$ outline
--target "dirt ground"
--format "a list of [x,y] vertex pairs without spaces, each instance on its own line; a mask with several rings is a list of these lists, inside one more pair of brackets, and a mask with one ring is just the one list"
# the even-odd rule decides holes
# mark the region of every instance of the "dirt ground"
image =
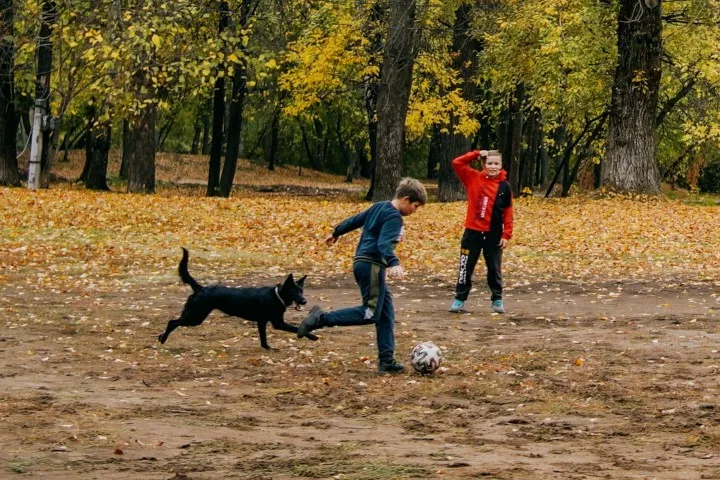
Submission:
[[[505,315],[491,314],[484,290],[473,294],[466,314],[446,313],[453,287],[437,279],[392,285],[397,309],[397,355],[403,362],[414,343],[431,339],[445,350],[444,372],[425,377],[412,373],[391,377],[376,377],[374,329],[367,327],[322,330],[316,343],[271,330],[270,342],[277,350],[261,350],[254,325],[215,313],[199,328],[177,330],[163,347],[155,341],[168,319],[177,314],[190,289],[174,281],[101,292],[47,290],[28,283],[16,271],[0,289],[0,478],[33,477],[61,479],[344,479],[465,478],[536,479],[540,478],[683,479],[720,479],[720,403],[718,399],[720,290],[710,282],[575,284],[521,284],[508,280]],[[358,300],[355,286],[345,277],[333,281],[312,279],[305,291],[309,301],[327,307],[351,306]],[[288,312],[287,319],[297,323],[308,309]]]

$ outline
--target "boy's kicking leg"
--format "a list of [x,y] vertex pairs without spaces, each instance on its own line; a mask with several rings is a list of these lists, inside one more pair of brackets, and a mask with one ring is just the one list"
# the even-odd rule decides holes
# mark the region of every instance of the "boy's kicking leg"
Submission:
[[379,265],[367,262],[354,262],[354,274],[356,282],[360,288],[363,301],[362,306],[350,307],[325,313],[318,307],[313,307],[309,315],[298,326],[298,338],[305,336],[311,331],[320,328],[335,326],[350,326],[374,324],[377,318],[376,313],[382,306],[385,294],[385,289],[381,287],[380,277],[384,277],[384,268]]
[[480,255],[482,245],[484,241],[485,233],[466,229],[461,240],[461,248],[458,272],[458,280],[456,286],[456,292],[455,299],[448,311],[456,313],[462,310],[472,287],[472,276]]
[[306,336],[311,330],[319,328],[337,326],[350,326],[375,324],[378,350],[378,373],[399,373],[404,371],[404,367],[394,360],[395,341],[394,334],[394,307],[390,293],[385,282],[385,268],[374,263],[358,261],[354,265],[354,273],[356,281],[361,291],[363,302],[361,306],[345,308],[326,313],[314,306],[311,313],[298,327],[298,337]]

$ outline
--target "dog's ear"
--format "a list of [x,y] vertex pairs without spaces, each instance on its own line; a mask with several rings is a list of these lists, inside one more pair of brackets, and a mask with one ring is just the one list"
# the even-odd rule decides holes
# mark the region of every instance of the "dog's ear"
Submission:
[[292,274],[289,274],[286,279],[284,283],[284,286],[289,286],[294,284],[294,279]]
[[303,286],[305,281],[307,277],[307,275],[306,275],[301,278],[301,279],[296,282],[298,285]]

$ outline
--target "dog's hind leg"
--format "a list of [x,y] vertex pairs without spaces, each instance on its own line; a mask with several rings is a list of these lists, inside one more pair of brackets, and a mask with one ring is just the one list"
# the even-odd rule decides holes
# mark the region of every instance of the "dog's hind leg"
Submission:
[[165,332],[159,335],[158,339],[162,345],[165,343],[169,335],[173,330],[182,325],[180,318],[175,320],[170,320],[167,325]]

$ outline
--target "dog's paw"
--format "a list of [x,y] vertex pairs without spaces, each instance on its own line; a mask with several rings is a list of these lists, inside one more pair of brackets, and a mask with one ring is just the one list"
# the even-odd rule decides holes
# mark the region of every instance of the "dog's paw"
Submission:
[[262,348],[267,349],[265,350],[277,351],[278,349],[268,344],[264,344],[266,345],[262,345]]
[[168,337],[163,334],[159,334],[161,335],[158,335],[158,341],[162,344],[164,344]]
[[320,338],[315,335],[311,333],[309,333],[305,336],[310,340],[312,341],[316,341]]

